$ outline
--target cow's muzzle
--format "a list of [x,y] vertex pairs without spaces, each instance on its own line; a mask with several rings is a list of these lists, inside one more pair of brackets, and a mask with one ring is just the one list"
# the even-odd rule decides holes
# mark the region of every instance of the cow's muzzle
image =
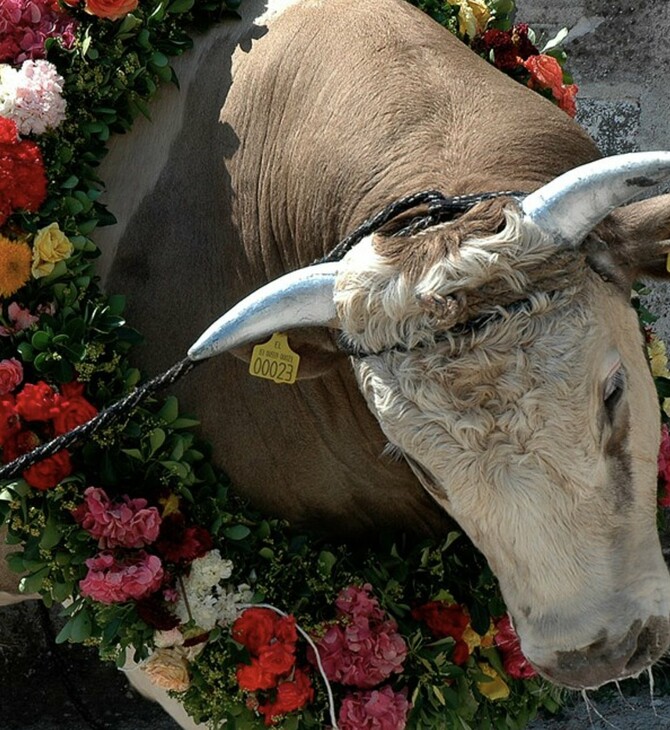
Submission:
[[644,623],[638,619],[630,627],[623,638],[613,641],[605,632],[590,644],[579,650],[556,652],[553,663],[546,665],[530,661],[540,674],[554,683],[572,689],[594,689],[608,682],[637,676],[654,663],[666,652],[670,643],[670,621],[667,617],[653,616]]

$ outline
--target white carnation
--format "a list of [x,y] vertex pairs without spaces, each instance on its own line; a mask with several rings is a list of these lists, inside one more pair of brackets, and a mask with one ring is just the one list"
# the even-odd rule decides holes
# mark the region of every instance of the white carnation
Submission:
[[35,134],[40,135],[48,129],[56,129],[65,118],[66,103],[62,95],[64,80],[58,73],[55,66],[46,60],[25,60],[20,69],[15,69],[7,64],[0,64],[0,115],[12,119],[17,125],[18,130],[21,135]]
[[212,550],[204,556],[193,561],[189,575],[183,581],[183,588],[187,599],[182,595],[176,605],[174,611],[183,624],[192,619],[198,627],[206,631],[212,630],[217,623],[224,626],[232,623],[240,612],[239,604],[249,603],[253,594],[249,586],[243,584],[236,587],[222,583],[232,576],[233,565],[231,561],[222,559],[218,550]]

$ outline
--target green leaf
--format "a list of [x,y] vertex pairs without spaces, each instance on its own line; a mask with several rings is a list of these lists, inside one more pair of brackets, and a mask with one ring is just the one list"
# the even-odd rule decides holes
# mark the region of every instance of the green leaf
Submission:
[[31,339],[31,343],[33,348],[37,350],[42,351],[46,350],[49,346],[52,338],[50,334],[44,331],[38,331],[33,334]]
[[319,555],[317,563],[319,571],[325,576],[330,576],[333,568],[337,562],[337,558],[332,552],[324,550]]
[[157,414],[166,424],[172,424],[177,419],[179,410],[177,397],[173,396],[168,396],[166,399],[164,404]]
[[60,528],[58,520],[52,516],[50,516],[46,523],[45,527],[42,533],[39,544],[42,550],[51,550],[59,543],[62,536],[62,532]]
[[166,437],[165,431],[159,428],[155,428],[149,435],[150,450],[150,455],[153,455],[165,443]]
[[70,640],[77,643],[81,643],[87,639],[90,638],[92,630],[92,622],[89,610],[83,607],[71,620],[70,635]]
[[231,540],[236,541],[243,540],[251,534],[251,530],[247,526],[241,525],[234,525],[223,530],[224,536]]
[[189,11],[194,5],[195,0],[175,0],[168,6],[167,11],[169,13],[183,13]]
[[19,586],[20,592],[30,594],[38,592],[42,587],[44,581],[48,576],[50,572],[50,568],[47,566],[21,579]]

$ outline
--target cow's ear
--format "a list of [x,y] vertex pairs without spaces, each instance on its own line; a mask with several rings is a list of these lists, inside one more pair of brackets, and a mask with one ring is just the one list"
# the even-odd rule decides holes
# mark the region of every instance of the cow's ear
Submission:
[[606,224],[614,236],[614,243],[609,246],[618,265],[622,267],[633,281],[642,278],[670,279],[668,268],[668,256],[670,252],[670,194],[659,196],[619,208],[611,214]]
[[[345,362],[348,356],[337,348],[337,332],[324,328],[299,328],[287,332],[289,348],[300,356],[297,380],[302,380],[320,377],[339,365]],[[231,350],[231,354],[248,363],[251,361],[253,349],[260,342],[247,345]],[[269,337],[262,341],[269,341]]]

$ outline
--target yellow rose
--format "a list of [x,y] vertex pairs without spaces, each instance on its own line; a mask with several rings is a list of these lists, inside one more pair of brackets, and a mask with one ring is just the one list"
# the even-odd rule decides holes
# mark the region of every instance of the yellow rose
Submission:
[[491,701],[502,700],[506,699],[509,695],[510,691],[508,686],[492,666],[484,662],[478,664],[480,670],[486,675],[491,678],[490,681],[481,682],[477,682],[477,687],[480,692]]
[[652,373],[654,377],[670,377],[670,372],[668,369],[668,361],[665,343],[653,335],[651,341],[648,345],[648,352]]
[[480,33],[484,32],[491,16],[490,12],[484,0],[448,0],[450,5],[456,5],[460,6],[458,15],[459,25],[459,34],[466,35],[471,39]]
[[179,649],[162,648],[164,649],[157,649],[141,667],[153,684],[164,689],[179,692],[184,692],[190,687],[190,681],[187,661]]
[[53,270],[55,263],[69,258],[73,250],[73,245],[67,237],[59,228],[57,223],[53,223],[37,232],[33,244],[33,251],[32,274],[35,279],[50,275]]

